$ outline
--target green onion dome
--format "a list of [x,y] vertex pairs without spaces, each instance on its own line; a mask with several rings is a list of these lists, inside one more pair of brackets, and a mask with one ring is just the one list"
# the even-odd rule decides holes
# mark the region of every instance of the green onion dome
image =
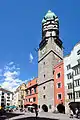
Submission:
[[48,20],[55,20],[53,19],[57,17],[50,9],[45,16],[42,21],[42,23],[44,23]]

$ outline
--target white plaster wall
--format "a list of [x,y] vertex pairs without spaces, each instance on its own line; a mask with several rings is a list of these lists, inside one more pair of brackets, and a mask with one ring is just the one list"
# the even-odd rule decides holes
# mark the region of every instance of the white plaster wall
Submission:
[[[70,69],[68,71],[66,66],[70,64],[72,68],[73,67],[75,66],[75,68],[77,64],[78,66],[78,64],[77,60],[80,59],[80,55],[77,55],[77,51],[80,50],[80,41],[79,43],[75,45],[71,52],[68,56],[64,57],[64,77],[65,91],[65,101],[66,111],[68,111],[68,103],[74,101],[72,100],[67,101],[66,103],[66,100],[68,100],[67,91],[68,93],[72,91],[72,89],[68,89],[67,84],[68,83],[72,82],[72,79],[68,79],[67,76],[68,73],[71,73],[72,75],[72,71],[74,70]],[[75,76],[74,75],[74,80],[76,80],[80,78],[80,74],[79,74]],[[76,90],[74,91],[76,91],[80,90],[80,86],[78,87],[73,88]],[[76,99],[77,102],[80,101],[80,99]]]

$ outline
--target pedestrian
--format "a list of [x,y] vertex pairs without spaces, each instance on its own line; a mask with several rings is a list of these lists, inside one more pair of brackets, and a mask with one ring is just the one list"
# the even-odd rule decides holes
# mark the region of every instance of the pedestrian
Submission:
[[78,117],[78,109],[76,107],[75,111],[77,119]]
[[70,111],[70,118],[73,118],[73,112],[71,108]]
[[38,109],[35,109],[36,119],[38,115]]

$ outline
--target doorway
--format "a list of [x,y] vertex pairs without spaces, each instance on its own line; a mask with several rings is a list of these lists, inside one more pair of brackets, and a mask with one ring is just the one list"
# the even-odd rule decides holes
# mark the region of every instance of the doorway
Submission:
[[43,112],[48,112],[48,108],[47,105],[43,104],[42,107],[42,109],[45,111]]

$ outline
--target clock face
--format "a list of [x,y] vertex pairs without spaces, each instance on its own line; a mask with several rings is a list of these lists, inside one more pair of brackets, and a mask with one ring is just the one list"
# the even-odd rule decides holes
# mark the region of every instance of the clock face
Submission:
[[44,54],[46,50],[46,49],[45,47],[42,51],[42,54]]
[[45,54],[46,52],[46,47],[44,47],[41,51],[41,56]]

